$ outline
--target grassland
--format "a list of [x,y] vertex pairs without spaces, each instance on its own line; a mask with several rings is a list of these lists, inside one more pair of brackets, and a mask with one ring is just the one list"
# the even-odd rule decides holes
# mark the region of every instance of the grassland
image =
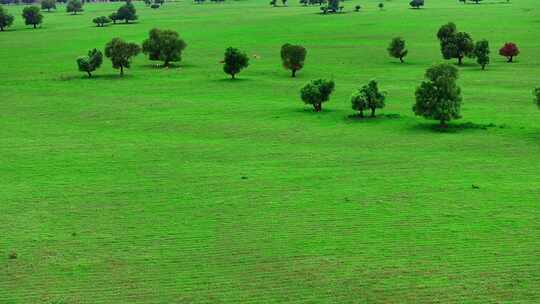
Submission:
[[[531,90],[540,83],[540,6],[537,0],[516,0],[509,4],[462,5],[453,0],[428,0],[426,9],[410,10],[406,1],[386,1],[382,12],[375,1],[361,0],[362,12],[351,12],[356,2],[346,1],[346,15],[319,16],[317,7],[305,8],[294,2],[288,7],[271,8],[266,0],[197,5],[187,2],[169,3],[156,11],[138,4],[139,23],[96,28],[90,22],[95,16],[107,15],[121,4],[87,4],[83,15],[71,16],[63,11],[45,14],[43,27],[36,30],[24,26],[20,16],[21,6],[7,7],[17,17],[14,27],[0,36],[0,303],[184,303],[540,303],[540,113],[532,103]],[[433,123],[413,115],[414,90],[431,64],[442,62],[435,34],[440,25],[452,20],[476,39],[490,40],[493,60],[484,73],[470,58],[461,70],[459,83],[464,94],[463,119],[453,123],[453,133],[434,132]],[[122,79],[107,61],[91,80],[76,70],[75,58],[117,36],[140,44],[152,27],[177,30],[189,45],[179,69],[161,69],[140,55]],[[374,77],[388,94],[387,105],[378,119],[361,121],[350,119],[350,92]],[[314,113],[300,102],[299,88],[308,81],[320,77],[334,78],[337,91],[322,113]],[[279,47],[286,42],[302,44],[309,50],[306,66],[294,80],[279,64]],[[227,46],[242,48],[252,57],[251,66],[231,82],[221,70],[220,61]],[[394,35],[406,38],[410,54],[405,65],[387,57],[386,46]],[[506,41],[515,41],[523,52],[512,65],[495,53]],[[18,253],[18,259],[7,259],[11,251]],[[496,127],[472,128],[492,124]]]

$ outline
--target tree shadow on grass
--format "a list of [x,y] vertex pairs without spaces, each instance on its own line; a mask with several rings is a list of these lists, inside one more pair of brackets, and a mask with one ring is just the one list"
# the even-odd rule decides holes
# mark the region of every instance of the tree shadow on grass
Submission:
[[168,70],[180,70],[197,67],[195,66],[197,65],[178,63],[170,63],[168,67],[164,66],[163,62],[159,62],[161,63],[139,65],[141,66],[138,67],[141,67],[145,69],[150,69],[167,71]]
[[233,83],[236,82],[240,82],[253,81],[252,79],[246,78],[237,78],[233,79],[229,77],[230,78],[227,78],[215,79],[211,81],[222,82],[229,82]]
[[54,80],[61,81],[86,80],[90,81],[94,80],[96,81],[103,80],[119,80],[132,78],[133,76],[129,74],[124,74],[122,77],[118,74],[106,74],[104,75],[100,74],[92,75],[92,77],[88,77],[85,73],[80,75],[72,75],[66,76],[62,75],[58,78]]
[[492,123],[486,124],[479,124],[471,122],[465,122],[463,123],[451,123],[444,127],[443,127],[436,123],[424,123],[414,124],[411,129],[426,131],[441,133],[457,133],[471,131],[482,130],[486,130],[498,127],[502,129],[509,127],[505,125],[498,126]]
[[379,122],[391,120],[396,120],[401,118],[401,114],[379,114],[374,117],[369,116],[369,113],[367,116],[361,117],[357,114],[352,114],[354,115],[349,115],[345,117],[345,121],[352,123],[360,123]]
[[313,108],[314,107],[307,107],[307,106],[303,108],[296,108],[295,107],[294,112],[301,113],[317,114],[326,113],[331,113],[336,112],[336,110],[323,107],[320,112],[315,112]]

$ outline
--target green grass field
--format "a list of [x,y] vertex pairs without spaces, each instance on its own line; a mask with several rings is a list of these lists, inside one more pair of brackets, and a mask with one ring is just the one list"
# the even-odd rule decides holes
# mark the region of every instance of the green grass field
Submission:
[[[271,8],[267,0],[251,0],[216,4],[168,3],[156,11],[137,3],[139,20],[136,24],[96,28],[90,21],[95,17],[109,14],[122,4],[86,4],[84,14],[71,17],[62,6],[57,12],[45,13],[44,25],[36,30],[25,26],[20,15],[23,6],[6,7],[16,18],[14,26],[0,36],[0,303],[7,303],[265,303],[540,303],[540,114],[532,99],[531,90],[540,84],[540,4],[537,0],[489,1],[481,5],[464,5],[452,0],[428,0],[423,10],[408,9],[408,0],[385,1],[385,9],[380,11],[375,0],[346,1],[346,14],[322,16],[318,7],[302,7],[294,0],[289,7]],[[462,119],[451,123],[452,132],[440,133],[432,127],[437,123],[413,115],[414,92],[429,65],[443,62],[435,34],[440,25],[452,21],[476,39],[489,39],[493,58],[485,72],[471,59],[466,59],[458,81],[463,93]],[[107,59],[91,80],[77,70],[75,59],[95,47],[102,49],[113,36],[141,44],[152,27],[177,30],[188,44],[179,68],[163,70],[140,54],[122,79]],[[376,120],[351,120],[350,93],[374,77],[388,94],[387,106]],[[322,77],[335,79],[337,91],[319,114],[301,102],[298,91],[307,81]],[[309,50],[305,68],[294,78],[280,66],[279,48],[284,42],[302,44]],[[252,65],[231,82],[219,62],[226,47],[238,47],[250,55]],[[395,35],[406,39],[410,53],[404,65],[388,57],[386,46]],[[513,65],[498,55],[498,48],[508,41],[517,42],[522,52]],[[351,12],[357,3],[363,6],[360,13]],[[7,257],[16,251],[18,259]]]

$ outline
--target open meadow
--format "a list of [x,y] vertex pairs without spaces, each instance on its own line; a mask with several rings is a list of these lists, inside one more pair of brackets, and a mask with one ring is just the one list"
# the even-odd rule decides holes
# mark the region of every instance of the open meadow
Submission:
[[[540,4],[539,0],[485,1],[477,6],[452,0],[427,0],[424,9],[411,9],[407,0],[388,0],[381,11],[376,0],[344,1],[344,14],[321,15],[318,6],[304,7],[295,0],[286,7],[271,7],[267,0],[228,1],[221,3],[167,2],[157,10],[136,1],[137,22],[96,27],[91,19],[108,15],[124,3],[86,3],[81,14],[69,15],[61,3],[56,11],[45,12],[42,26],[25,26],[21,16],[23,5],[4,5],[16,22],[0,34],[0,304],[203,303],[540,303],[540,111],[533,101],[532,90],[540,84]],[[447,130],[437,129],[437,122],[414,115],[415,92],[430,65],[447,62],[442,58],[437,33],[440,26],[451,21],[475,40],[489,39],[492,60],[483,72],[474,59],[465,58],[457,82],[463,92],[462,119],[451,121]],[[101,50],[115,36],[140,45],[152,28],[176,30],[187,44],[178,67],[164,68],[140,53],[122,78],[107,58],[91,78],[77,70],[76,59],[95,47]],[[357,119],[351,107],[351,93],[374,78],[386,94],[386,105],[375,118]],[[317,77],[335,80],[335,92],[319,114],[300,100],[300,88]],[[281,66],[280,49],[284,43],[302,44],[307,50],[305,65],[295,78]],[[226,48],[232,46],[248,53],[251,64],[232,81],[220,63]],[[387,54],[388,43],[398,35],[406,40],[409,53],[403,64]],[[522,53],[510,64],[497,52],[505,42],[516,42]]]

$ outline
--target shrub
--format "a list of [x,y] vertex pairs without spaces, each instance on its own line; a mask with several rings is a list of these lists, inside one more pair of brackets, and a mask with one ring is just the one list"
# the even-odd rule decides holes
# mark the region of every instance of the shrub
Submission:
[[103,61],[103,55],[99,50],[95,49],[89,51],[87,56],[77,58],[77,63],[79,71],[87,73],[89,77],[92,77],[92,72],[98,69],[101,65]]
[[499,50],[499,54],[507,58],[507,62],[512,63],[514,57],[518,56],[520,52],[519,49],[515,43],[509,42],[510,43],[505,43],[501,49]]
[[305,104],[309,104],[313,106],[315,112],[320,112],[322,109],[322,103],[327,102],[335,87],[334,81],[330,80],[330,81],[323,79],[318,79],[312,81],[304,86],[301,90],[301,98]]
[[142,51],[149,56],[149,60],[158,60],[164,62],[164,66],[168,67],[171,62],[177,62],[181,61],[182,51],[188,46],[179,36],[177,32],[170,30],[166,30],[152,29],[149,33],[149,38],[144,41],[142,45]]
[[438,120],[441,127],[447,127],[446,123],[452,120],[461,118],[460,113],[462,97],[461,96],[461,89],[457,86],[456,81],[458,77],[458,70],[453,66],[446,64],[440,64],[432,67],[427,70],[425,76],[428,80],[423,82],[417,89],[415,94],[416,98],[416,102],[413,108],[414,114],[430,119]]
[[13,260],[18,258],[18,256],[17,252],[13,251],[8,254],[8,259]]
[[230,47],[226,49],[224,57],[224,65],[223,69],[225,73],[231,75],[231,79],[235,79],[235,75],[239,73],[243,69],[249,66],[249,59],[247,55],[239,50],[235,48]]
[[281,54],[282,64],[284,68],[292,71],[292,77],[295,77],[297,71],[302,69],[304,65],[305,60],[307,53],[306,49],[300,45],[292,45],[287,43],[282,46],[281,50]]

